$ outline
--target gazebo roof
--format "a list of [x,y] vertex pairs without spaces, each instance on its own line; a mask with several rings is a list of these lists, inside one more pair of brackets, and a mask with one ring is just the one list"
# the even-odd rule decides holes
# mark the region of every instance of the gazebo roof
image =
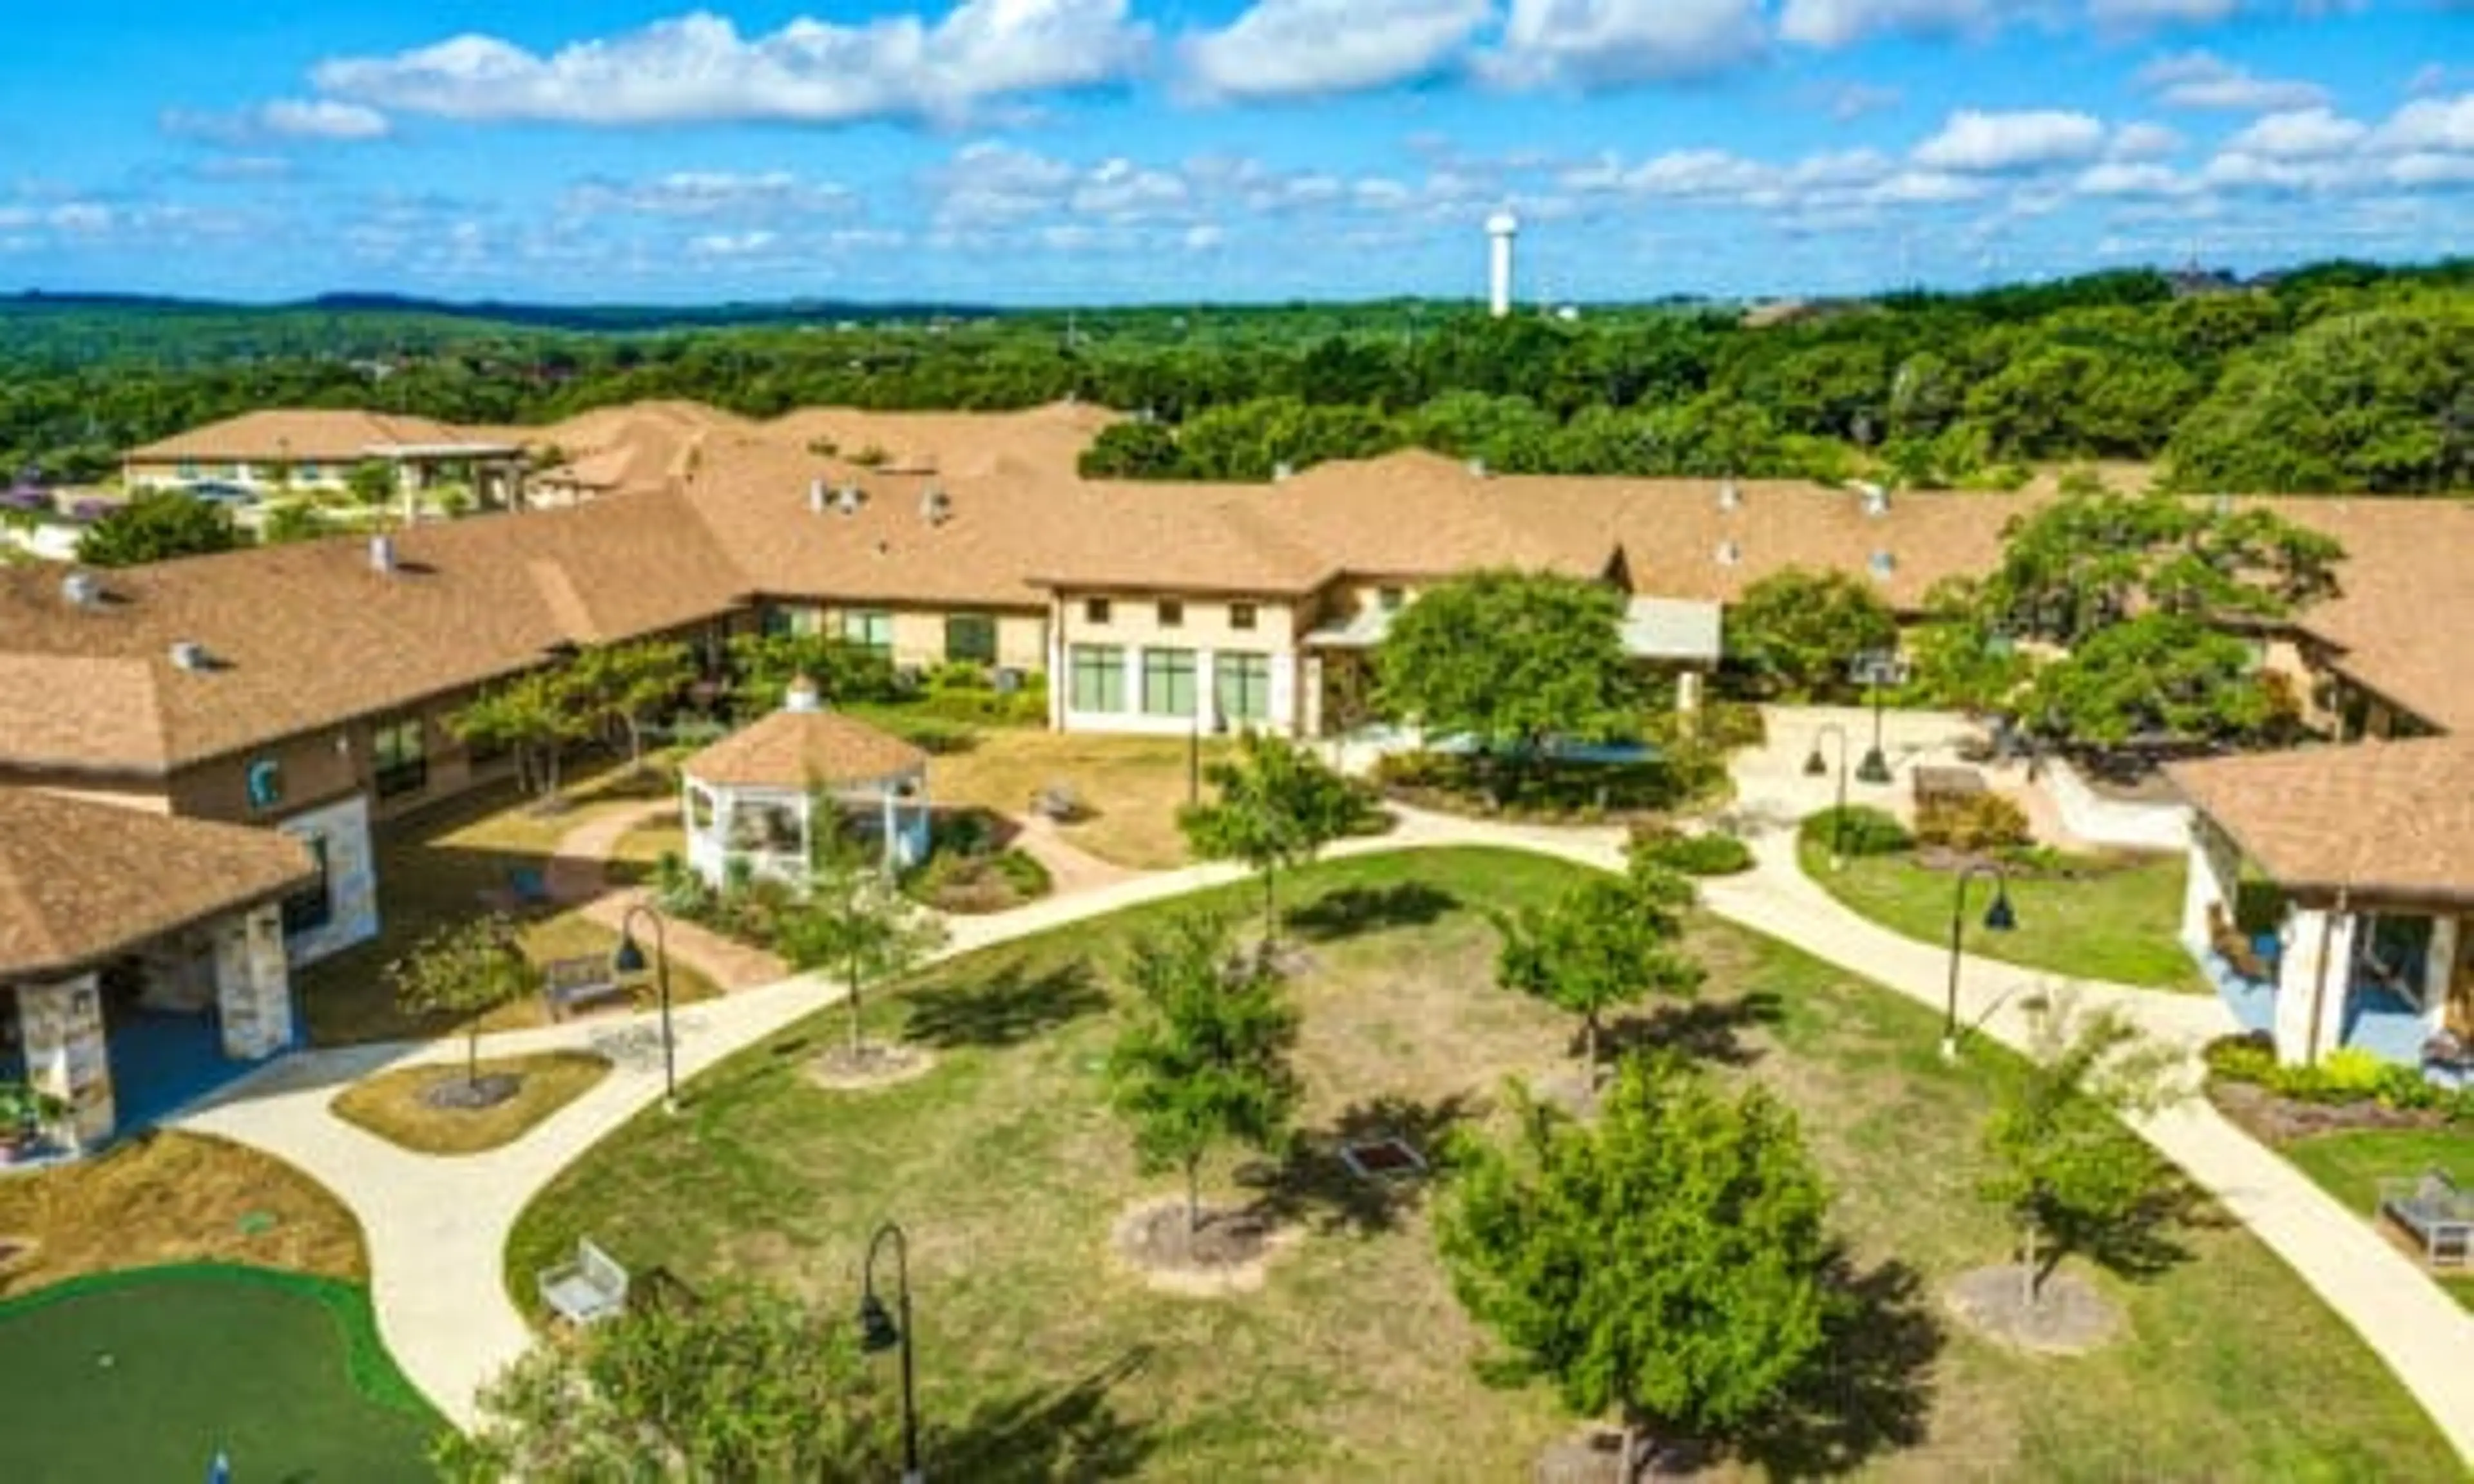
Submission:
[[2167,773],[2188,797],[2285,890],[2420,900],[2474,900],[2474,738],[2452,736],[2301,750],[2172,765]]
[[773,712],[691,755],[681,764],[682,773],[695,780],[724,786],[793,790],[898,778],[923,770],[929,754],[913,745],[841,713],[820,709],[787,708]]
[[269,829],[169,817],[135,807],[68,799],[28,789],[0,787],[0,981],[68,972],[111,957],[176,929],[279,896],[315,878],[311,855],[299,841]]

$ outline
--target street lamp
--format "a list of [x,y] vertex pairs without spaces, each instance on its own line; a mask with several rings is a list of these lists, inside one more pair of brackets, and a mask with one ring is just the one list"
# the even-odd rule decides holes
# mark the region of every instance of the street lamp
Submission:
[[2017,921],[2006,892],[2006,875],[1998,865],[1978,861],[1964,868],[1957,875],[1950,926],[1950,948],[1946,1018],[1941,1049],[1944,1060],[1955,1060],[1959,1034],[1958,996],[1967,888],[1971,880],[1979,875],[1990,875],[1995,883],[1995,896],[1981,920],[1985,929],[2002,933],[2016,928]]
[[[896,1347],[900,1351],[904,1448],[903,1484],[920,1484],[924,1477],[919,1461],[918,1427],[915,1395],[910,1291],[907,1263],[907,1236],[898,1225],[888,1220],[881,1225],[871,1238],[863,1268],[863,1293],[859,1314],[862,1352],[875,1355]],[[897,1312],[889,1311],[876,1291],[875,1273],[879,1252],[889,1237],[896,1257]]]
[[1874,785],[1887,784],[1893,780],[1883,746],[1883,685],[1899,683],[1904,677],[1904,665],[1894,652],[1869,651],[1858,656],[1852,666],[1853,678],[1867,686],[1873,713],[1872,744],[1855,772],[1858,779]]
[[1844,727],[1831,722],[1816,729],[1811,750],[1804,765],[1805,776],[1816,778],[1824,776],[1829,770],[1821,747],[1823,736],[1834,735],[1837,746],[1837,770],[1836,800],[1832,818],[1831,864],[1833,871],[1843,868],[1843,839],[1847,807],[1849,741]]
[[646,959],[631,928],[640,914],[653,923],[655,974],[659,1001],[665,1085],[664,1105],[667,1112],[674,1113],[679,1110],[675,1072],[675,1044],[672,1030],[671,991],[667,951],[667,922],[663,915],[646,902],[633,904],[621,919],[621,941],[613,960],[614,969],[621,977],[639,974],[646,970]]

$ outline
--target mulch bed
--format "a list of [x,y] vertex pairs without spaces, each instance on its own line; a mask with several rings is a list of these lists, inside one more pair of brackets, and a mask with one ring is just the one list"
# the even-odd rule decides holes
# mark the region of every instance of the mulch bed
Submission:
[[424,1107],[443,1112],[479,1112],[506,1103],[520,1093],[523,1079],[519,1073],[486,1073],[473,1080],[459,1074],[441,1078],[423,1089],[418,1099]]
[[934,1058],[922,1048],[902,1043],[868,1041],[855,1048],[845,1043],[820,1053],[809,1062],[808,1073],[812,1081],[831,1091],[863,1091],[893,1086],[925,1076],[934,1065]]
[[2396,1109],[2368,1098],[2336,1105],[2289,1099],[2255,1084],[2210,1078],[2205,1094],[2218,1110],[2251,1137],[2272,1147],[2332,1133],[2369,1130],[2421,1130],[2444,1127],[2447,1120],[2439,1111]]
[[2124,1325],[2121,1310],[2086,1280],[2071,1272],[2056,1272],[2045,1278],[2039,1302],[2029,1304],[2023,1289],[2023,1269],[2014,1263],[1973,1270],[1954,1281],[1944,1297],[1953,1313],[1978,1332],[2017,1349],[2047,1354],[2078,1354],[2098,1348],[2112,1340]]
[[1268,1259],[1277,1244],[1276,1232],[1251,1209],[1203,1207],[1199,1227],[1190,1230],[1185,1201],[1181,1196],[1144,1202],[1127,1209],[1112,1229],[1110,1242],[1113,1253],[1160,1289],[1194,1296],[1214,1296],[1260,1288]]

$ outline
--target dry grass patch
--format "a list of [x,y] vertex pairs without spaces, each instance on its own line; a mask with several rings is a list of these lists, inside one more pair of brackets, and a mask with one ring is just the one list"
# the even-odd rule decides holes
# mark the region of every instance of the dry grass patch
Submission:
[[599,1082],[611,1069],[607,1059],[589,1053],[563,1051],[480,1062],[481,1077],[511,1076],[519,1080],[513,1095],[490,1106],[469,1109],[439,1107],[424,1096],[440,1083],[461,1081],[467,1072],[462,1063],[438,1063],[393,1068],[368,1077],[340,1092],[328,1105],[336,1116],[415,1153],[460,1156],[498,1148],[513,1142]]
[[350,1211],[325,1188],[273,1157],[217,1138],[178,1132],[154,1132],[132,1137],[90,1161],[0,1177],[0,1239],[33,1238],[34,1250],[0,1270],[0,1293],[15,1296],[85,1274],[190,1261],[230,1261],[358,1281],[367,1273],[361,1233]]
[[[1543,900],[1578,879],[1576,868],[1516,853],[1432,850],[1326,862],[1288,883],[1306,1099],[1297,1152],[1278,1167],[1238,1159],[1206,1168],[1205,1201],[1252,1207],[1284,1236],[1258,1291],[1205,1300],[1156,1292],[1110,1257],[1111,1229],[1127,1209],[1181,1188],[1136,1171],[1126,1128],[1106,1111],[1104,1062],[1120,1024],[1113,984],[1129,933],[1173,906],[1149,908],[953,961],[872,1006],[870,1032],[933,1047],[941,1061],[930,1077],[854,1100],[809,1087],[804,1064],[845,1032],[837,1010],[788,1030],[699,1079],[683,1117],[642,1116],[557,1179],[521,1218],[507,1256],[512,1293],[584,1233],[637,1270],[662,1266],[694,1285],[752,1275],[845,1308],[869,1231],[890,1214],[910,1233],[925,1408],[949,1429],[932,1448],[932,1471],[986,1442],[969,1420],[1034,1413],[1079,1397],[1079,1427],[1104,1427],[1138,1459],[1114,1475],[1162,1479],[1513,1479],[1574,1425],[1543,1389],[1489,1386],[1473,1365],[1491,1347],[1460,1306],[1435,1253],[1428,1204],[1448,1168],[1426,1180],[1375,1183],[1347,1173],[1343,1143],[1395,1135],[1431,1159],[1456,1126],[1499,1120],[1503,1078],[1569,1075],[1572,1018],[1492,986],[1495,935],[1479,909]],[[2090,1276],[2128,1318],[2124,1339],[2092,1355],[2041,1363],[1945,1323],[1936,1295],[1950,1280],[2008,1254],[2002,1222],[1975,1199],[1989,1070],[1939,1062],[1936,1015],[1767,940],[1706,920],[1692,930],[1712,980],[1700,1005],[1619,1021],[1614,1041],[1686,1047],[1730,1078],[1758,1078],[1796,1104],[1831,1186],[1868,1319],[1841,1363],[1837,1426],[1767,1439],[1758,1459],[1718,1477],[1857,1472],[1887,1478],[2445,1477],[2454,1466],[2444,1446],[2361,1344],[2244,1233],[2208,1228],[2186,1234],[2190,1259],[2142,1282]],[[1243,884],[1210,898],[1249,926],[1256,895]],[[1012,1440],[1045,1457],[1047,1434]]]
[[[969,750],[934,756],[930,763],[929,797],[940,807],[979,807],[1020,818],[1035,793],[1054,784],[1071,787],[1089,812],[1087,818],[1062,826],[1062,837],[1097,857],[1130,869],[1158,870],[1183,865],[1191,859],[1175,816],[1189,800],[1189,739],[1181,737],[1140,737],[1055,732],[1030,729],[995,729],[980,732]],[[1206,765],[1228,749],[1229,743],[1205,739],[1201,753]]]

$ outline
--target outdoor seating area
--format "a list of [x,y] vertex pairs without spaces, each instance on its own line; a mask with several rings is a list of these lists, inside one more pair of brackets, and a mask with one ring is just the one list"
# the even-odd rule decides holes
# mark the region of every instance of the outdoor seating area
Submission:
[[537,1281],[541,1301],[551,1312],[573,1325],[591,1325],[622,1313],[626,1309],[629,1288],[629,1272],[590,1239],[578,1238],[571,1259],[540,1272]]
[[824,708],[813,681],[793,681],[782,708],[697,752],[679,764],[689,865],[708,886],[719,891],[734,874],[795,882],[804,879],[820,842],[839,836],[874,850],[888,869],[900,871],[924,861],[931,844],[926,752],[853,717]]
[[2474,1264],[2474,1192],[2460,1187],[2445,1172],[2434,1169],[2414,1178],[2382,1181],[2379,1197],[2379,1212],[2413,1236],[2421,1249],[2424,1261],[2432,1267],[2463,1268]]
[[600,954],[554,959],[541,966],[543,998],[553,1021],[561,1020],[594,1005],[627,998],[629,993],[620,980],[613,960]]

